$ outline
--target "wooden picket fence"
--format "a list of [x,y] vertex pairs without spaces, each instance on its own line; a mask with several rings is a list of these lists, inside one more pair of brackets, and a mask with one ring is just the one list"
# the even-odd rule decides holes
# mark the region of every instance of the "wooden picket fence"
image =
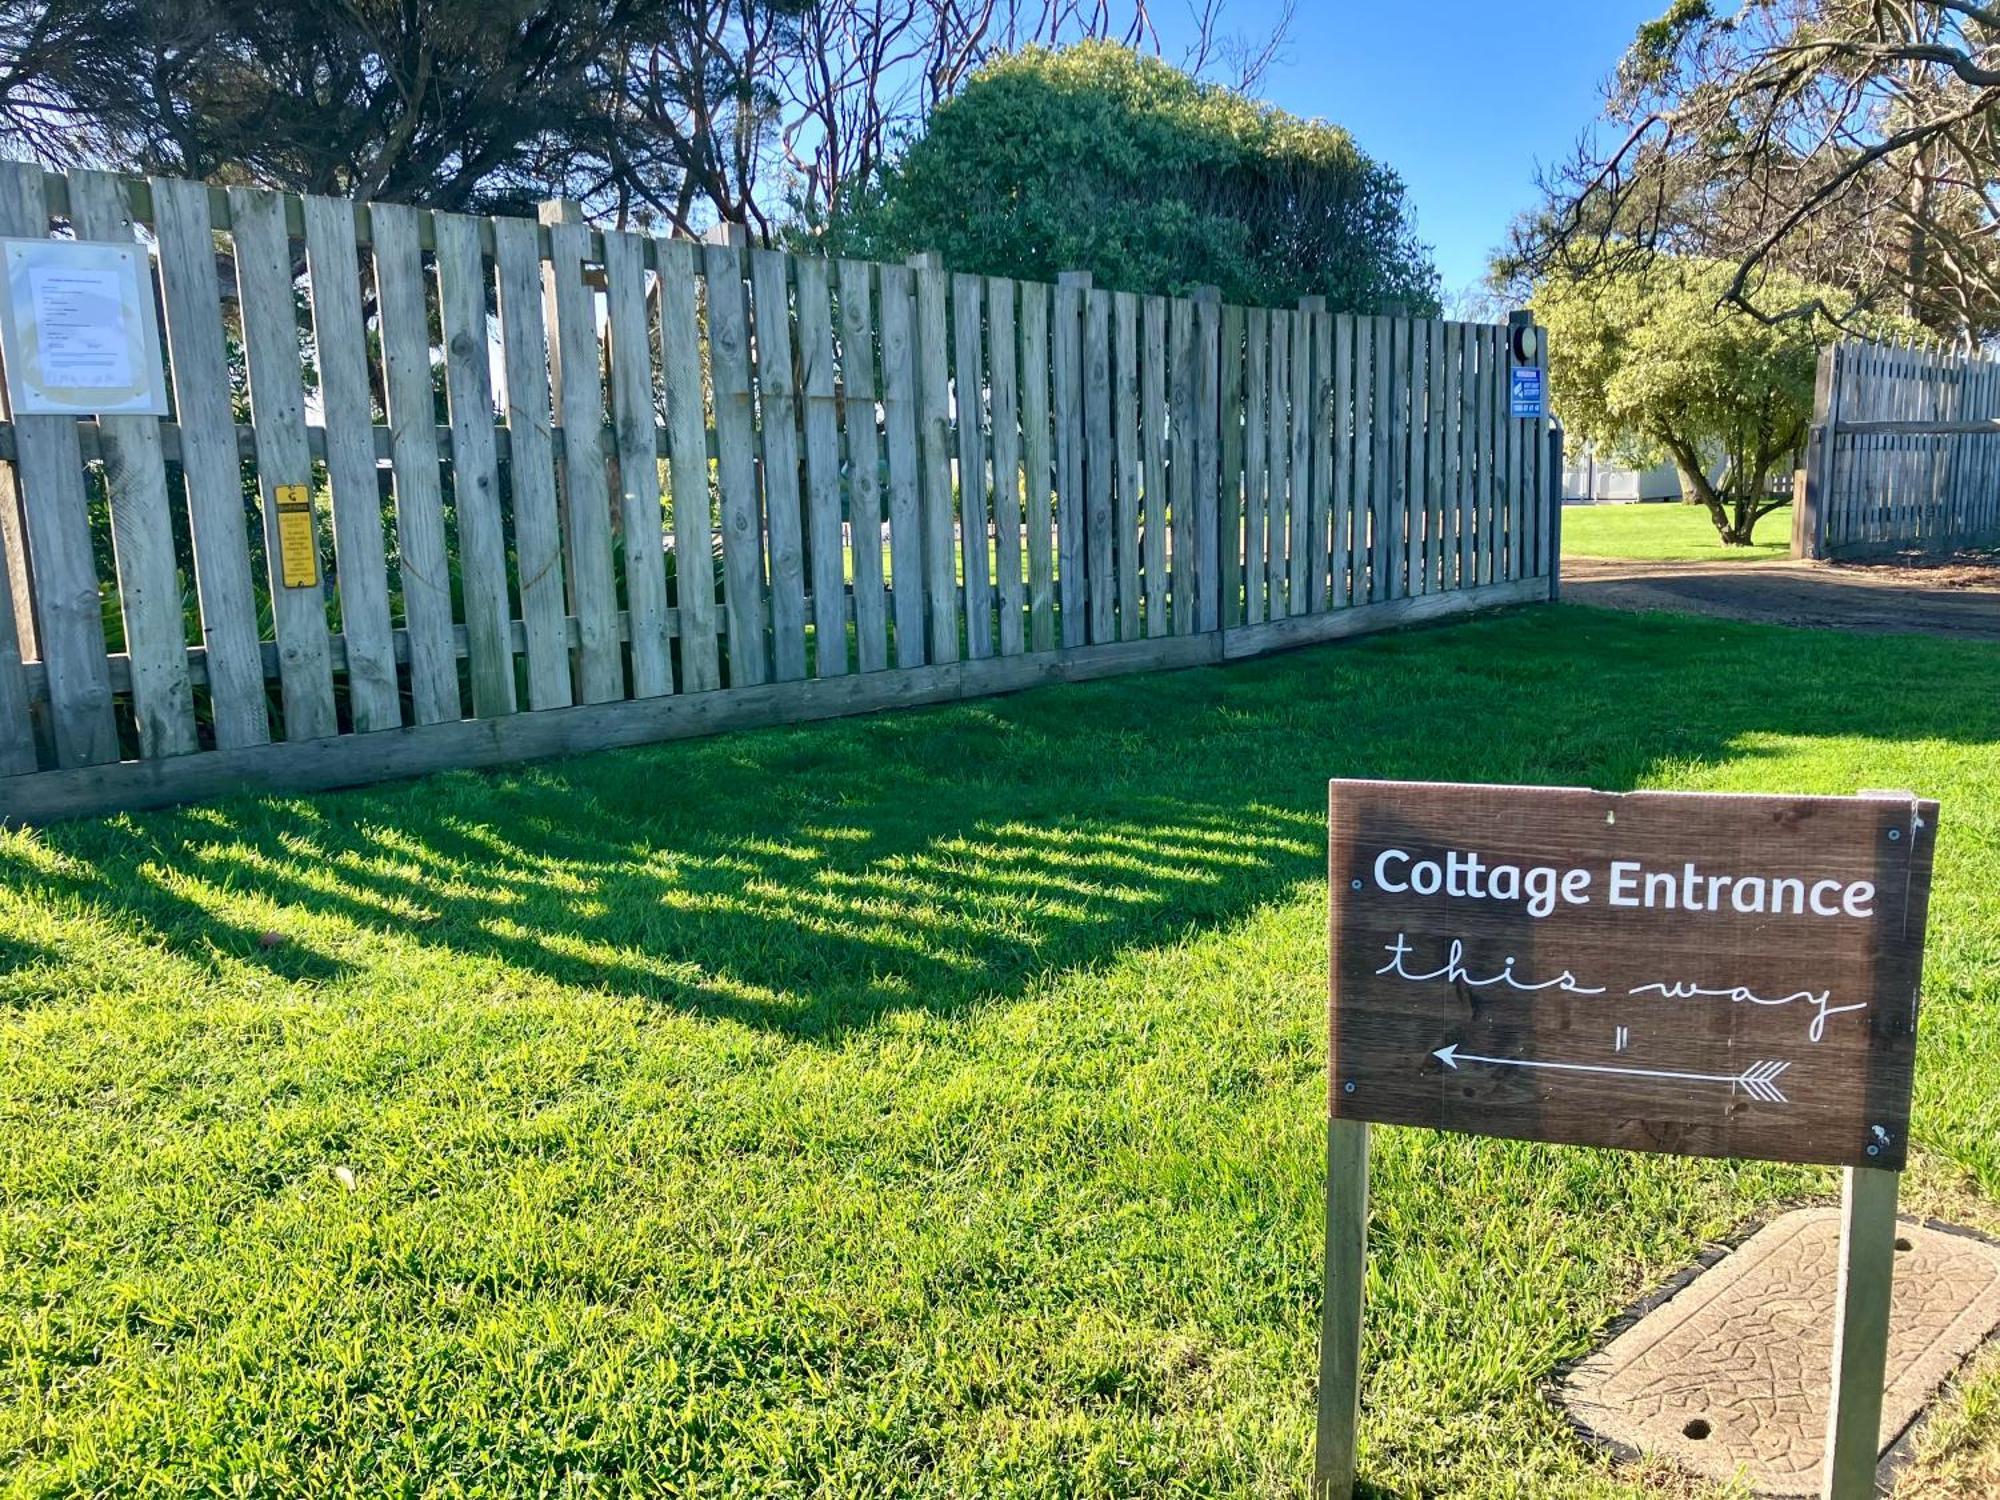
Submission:
[[1902,551],[1943,552],[1969,546],[2000,546],[2000,362],[1912,345],[1857,340],[1842,342],[1823,351],[1800,500],[1794,511],[1793,556],[1804,558],[1841,558]]
[[946,272],[934,257],[881,265],[743,248],[740,229],[695,241],[592,230],[551,204],[541,223],[0,163],[0,235],[142,241],[154,251],[171,416],[17,417],[0,427],[0,818],[20,822],[249,790],[297,790],[1022,688],[1035,683],[1208,662],[1553,593],[1561,454],[1545,422],[1509,417],[1507,328],[1109,292],[1071,275],[1055,286]]

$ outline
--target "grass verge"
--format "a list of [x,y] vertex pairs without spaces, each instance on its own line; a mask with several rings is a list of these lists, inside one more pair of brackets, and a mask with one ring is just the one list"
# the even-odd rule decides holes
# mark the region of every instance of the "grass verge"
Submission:
[[1758,520],[1750,547],[1723,546],[1705,507],[1671,503],[1566,505],[1562,519],[1562,552],[1565,557],[1623,559],[1654,561],[1735,561],[1782,558],[1789,555],[1792,510],[1788,504]]
[[[2000,923],[2000,652],[1952,641],[1822,634],[1556,607],[1203,670],[312,798],[260,800],[0,836],[0,1491],[10,1494],[1302,1496],[1309,1464],[1319,1287],[1324,1049],[1323,783],[1332,774],[1824,792],[1905,785],[1944,803],[1915,1118],[1914,1201],[1997,1227]],[[1676,1493],[1662,1475],[1618,1470],[1571,1438],[1539,1387],[1636,1294],[1752,1215],[1834,1190],[1832,1173],[1379,1132],[1375,1164],[1363,1473],[1377,1495],[1592,1497]],[[1929,1440],[1915,1483],[1952,1486],[2000,1453],[2000,1365],[1989,1360]]]

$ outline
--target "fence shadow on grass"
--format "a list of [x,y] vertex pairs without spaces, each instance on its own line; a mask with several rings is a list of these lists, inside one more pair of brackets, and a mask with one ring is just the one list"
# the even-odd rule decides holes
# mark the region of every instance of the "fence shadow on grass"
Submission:
[[[1880,643],[1704,622],[1555,609],[1225,669],[1106,683],[847,723],[768,731],[311,799],[250,801],[45,832],[66,874],[0,862],[0,877],[68,890],[186,960],[213,968],[250,962],[283,979],[330,982],[377,963],[380,934],[414,934],[424,951],[495,962],[578,991],[607,991],[795,1036],[828,1038],[903,1006],[943,1013],[1018,990],[1033,977],[1225,922],[1321,873],[1323,781],[1333,774],[1634,785],[1661,766],[1741,757],[1754,733],[1993,741],[2000,733],[2000,667],[1957,646],[1896,644],[1896,651],[1948,651],[1948,692],[1830,691],[1866,679]],[[1722,672],[1753,675],[1755,691],[1721,691]]]
[[[521,836],[412,808],[397,811],[397,850],[384,861],[364,826],[323,826],[310,834],[311,868],[276,857],[268,835],[177,852],[202,872],[210,894],[250,890],[274,911],[268,922],[233,920],[186,894],[154,884],[132,898],[127,914],[183,953],[210,964],[251,961],[286,979],[335,979],[359,964],[317,919],[331,917],[359,932],[401,928],[463,956],[487,957],[578,991],[609,990],[673,1008],[801,1035],[829,1035],[907,1004],[942,1013],[1018,987],[1032,972],[1062,967],[1224,917],[1311,870],[1311,829],[1269,813],[1230,817],[1183,808],[1157,822],[1083,817],[1054,840],[1022,824],[995,825],[945,794],[920,818],[884,827],[867,819],[766,822],[734,839],[715,832],[649,847],[600,817]],[[561,771],[545,776],[542,796],[572,796]]]
[[1159,746],[1088,734],[1059,753],[1050,738],[980,708],[933,716],[677,746],[327,799],[237,803],[145,818],[141,835],[82,856],[89,875],[61,877],[128,929],[213,972],[248,963],[286,980],[330,983],[371,964],[369,934],[414,933],[423,945],[500,963],[578,991],[613,991],[664,1006],[802,1036],[829,1036],[905,1005],[943,1013],[1017,988],[1031,976],[1225,919],[1314,871],[1319,857],[1314,819],[1266,807],[1163,796],[1145,776],[1107,796],[1104,787],[1036,787],[1035,760],[1059,754],[1070,767],[1157,755]]

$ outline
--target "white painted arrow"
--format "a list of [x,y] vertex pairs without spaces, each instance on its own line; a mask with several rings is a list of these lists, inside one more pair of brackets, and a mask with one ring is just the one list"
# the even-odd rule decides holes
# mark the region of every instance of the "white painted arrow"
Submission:
[[1432,1053],[1449,1068],[1455,1069],[1463,1062],[1478,1062],[1492,1065],[1590,1073],[1659,1078],[1691,1082],[1728,1083],[1733,1093],[1739,1089],[1757,1099],[1771,1103],[1790,1102],[1774,1081],[1792,1065],[1787,1061],[1769,1060],[1756,1062],[1739,1074],[1730,1075],[1648,1069],[1610,1065],[1593,1065],[1523,1058],[1506,1058],[1464,1053],[1453,1043]]

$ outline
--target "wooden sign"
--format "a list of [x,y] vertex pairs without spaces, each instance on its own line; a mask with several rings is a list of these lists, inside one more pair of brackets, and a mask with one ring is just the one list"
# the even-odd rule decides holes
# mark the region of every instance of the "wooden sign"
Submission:
[[1334,780],[1330,798],[1330,1054],[1326,1249],[1314,1495],[1349,1500],[1356,1476],[1370,1122],[1669,1153],[1844,1164],[1843,1221],[1823,1500],[1865,1500],[1875,1494],[1898,1178],[1904,1160],[1937,804],[1897,792],[1851,798],[1744,796]]
[[1791,797],[1334,781],[1330,797],[1331,959],[1330,1107],[1334,1117],[1544,1141],[1675,1153],[1901,1169],[1904,1161],[1936,804],[1909,797]]

